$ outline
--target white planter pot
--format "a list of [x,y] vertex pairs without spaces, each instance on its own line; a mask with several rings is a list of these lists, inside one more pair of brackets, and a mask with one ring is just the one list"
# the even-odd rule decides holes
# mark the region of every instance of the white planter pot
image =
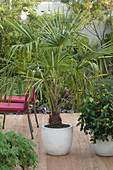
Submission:
[[[73,132],[73,128],[71,124],[68,124],[71,126],[64,128],[51,128],[45,127],[45,125],[42,126],[42,138],[45,149],[48,154],[53,155],[64,155],[68,153],[72,143]],[[67,124],[66,122],[65,124]]]
[[113,156],[113,141],[111,141],[111,137],[109,137],[109,141],[104,141],[104,142],[101,140],[97,140],[96,143],[97,144],[93,144],[93,148],[96,154],[102,156]]

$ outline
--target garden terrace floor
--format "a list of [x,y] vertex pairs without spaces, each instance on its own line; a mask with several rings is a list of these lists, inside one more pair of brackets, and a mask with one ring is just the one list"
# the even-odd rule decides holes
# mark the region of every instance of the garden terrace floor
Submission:
[[[76,127],[78,115],[80,114],[76,113],[66,114],[68,113],[64,114],[60,114],[63,120],[63,122],[70,123],[73,125],[74,129],[74,133],[72,146],[68,155],[62,156],[51,156],[47,154],[46,153],[43,146],[41,136],[41,125],[42,125],[48,122],[48,115],[40,114],[38,114],[39,123],[40,127],[38,130],[36,127],[36,122],[35,124],[34,114],[30,115],[31,117],[32,122],[34,131],[34,138],[33,142],[37,144],[36,152],[38,153],[38,160],[39,162],[37,167],[36,170],[113,170],[113,157],[102,157],[95,155],[92,148],[92,144],[90,144],[89,136],[86,135],[82,132],[79,131],[80,127]],[[7,115],[6,118],[6,124],[5,128],[2,132],[7,132],[11,130],[13,130],[16,132],[21,132],[25,138],[29,138],[30,140],[30,134],[27,119],[27,115]],[[17,170],[19,169],[18,167]]]

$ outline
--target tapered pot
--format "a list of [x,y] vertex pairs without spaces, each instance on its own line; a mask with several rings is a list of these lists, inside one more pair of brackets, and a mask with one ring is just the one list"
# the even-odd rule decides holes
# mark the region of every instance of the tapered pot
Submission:
[[[48,124],[42,126],[42,139],[44,147],[47,153],[51,155],[64,155],[68,153],[70,149],[72,143],[73,133],[73,128],[71,124],[69,124],[69,127],[61,128],[52,128],[44,127]],[[67,124],[66,122],[65,124]]]
[[111,137],[109,137],[109,141],[96,140],[96,144],[93,145],[93,148],[96,154],[102,156],[113,156],[113,141],[111,141]]

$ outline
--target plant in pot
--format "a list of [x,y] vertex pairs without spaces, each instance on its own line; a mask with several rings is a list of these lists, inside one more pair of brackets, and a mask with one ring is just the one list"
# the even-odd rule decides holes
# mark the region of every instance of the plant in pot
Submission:
[[[35,169],[36,166],[38,161],[37,160],[38,156],[34,150],[34,146],[35,148],[36,146],[32,141],[27,139],[21,136],[23,135],[19,133],[18,134],[13,131],[12,131],[5,133],[3,133],[0,129],[0,169],[3,170],[9,170],[7,169],[13,170],[14,168],[18,168],[20,166],[21,169],[23,170],[27,169],[31,169],[31,168]],[[1,124],[0,126],[1,128]]]
[[[67,154],[71,146],[72,140],[72,133],[73,129],[71,124],[63,123],[60,115],[59,108],[60,104],[58,103],[59,99],[58,98],[60,91],[62,87],[67,88],[73,93],[73,102],[77,97],[77,92],[82,89],[87,88],[87,84],[91,85],[93,76],[100,74],[98,64],[92,59],[96,56],[100,56],[104,54],[109,54],[112,50],[112,48],[107,46],[106,45],[99,49],[96,49],[96,51],[89,50],[89,54],[88,54],[80,61],[76,58],[77,54],[75,55],[70,55],[70,48],[73,48],[77,42],[81,43],[81,49],[84,45],[81,41],[81,33],[78,32],[88,20],[88,16],[83,18],[83,14],[78,14],[73,20],[73,13],[69,12],[61,14],[59,11],[54,15],[38,17],[37,23],[39,28],[38,31],[38,36],[34,36],[35,33],[30,32],[24,25],[19,24],[15,21],[6,20],[6,21],[19,31],[29,37],[29,43],[25,44],[16,45],[12,47],[12,53],[10,56],[10,60],[6,67],[1,70],[1,74],[3,71],[3,80],[6,75],[6,79],[1,81],[1,87],[7,87],[4,89],[8,89],[9,84],[5,82],[9,81],[15,85],[18,80],[27,81],[29,80],[29,90],[32,91],[33,87],[37,86],[36,90],[41,92],[45,88],[46,93],[46,97],[48,101],[51,112],[49,115],[49,124],[42,126],[42,136],[44,145],[47,153],[54,155],[63,155]],[[22,56],[24,51],[24,56],[22,59],[21,54]],[[15,56],[19,56],[18,60]],[[34,80],[36,82],[33,86]]]
[[77,126],[80,125],[81,129],[80,127],[81,132],[83,130],[85,134],[90,134],[91,138],[91,142],[94,144],[93,147],[96,154],[103,156],[113,156],[113,85],[112,87],[113,81],[113,77],[109,78],[110,77],[106,78],[95,83],[93,91],[89,90],[85,93],[81,95],[82,101],[81,105],[80,105],[79,109],[81,113],[79,119],[78,117],[78,122]]

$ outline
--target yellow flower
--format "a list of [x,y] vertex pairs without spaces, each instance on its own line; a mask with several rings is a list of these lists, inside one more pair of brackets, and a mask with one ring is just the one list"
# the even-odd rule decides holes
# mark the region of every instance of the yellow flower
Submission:
[[110,140],[113,141],[113,138]]
[[106,119],[109,121],[109,118]]
[[105,94],[103,94],[103,97],[105,97]]
[[104,4],[108,5],[109,2],[105,1]]
[[113,102],[112,103],[113,105]]
[[112,122],[113,124],[113,121]]
[[98,112],[101,112],[101,109],[98,109]]
[[99,122],[99,125],[101,125],[101,122]]
[[104,87],[106,85],[103,84],[102,86]]
[[95,103],[99,104],[101,102],[98,101]]
[[107,126],[109,126],[108,122],[106,125]]
[[88,4],[89,8],[93,8],[92,7],[91,3],[89,6]]

